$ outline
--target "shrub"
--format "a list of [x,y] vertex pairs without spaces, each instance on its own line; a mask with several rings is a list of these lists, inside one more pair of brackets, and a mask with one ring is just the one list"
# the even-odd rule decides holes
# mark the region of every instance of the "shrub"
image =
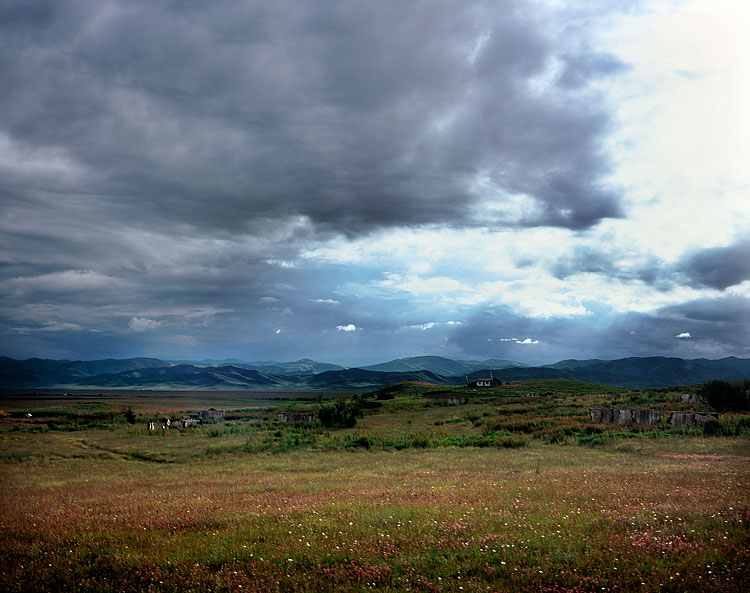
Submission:
[[527,446],[528,442],[526,439],[513,437],[504,437],[499,442],[503,448],[521,448]]
[[748,401],[747,392],[750,383],[747,379],[741,384],[734,384],[724,381],[715,380],[705,384],[702,386],[699,393],[708,403],[712,407],[718,412],[748,410],[750,406]]
[[362,417],[363,414],[360,402],[356,401],[348,402],[342,399],[337,401],[332,405],[321,405],[319,409],[318,416],[322,424],[328,428],[351,428],[355,426],[358,417]]
[[710,420],[705,423],[703,427],[703,434],[707,436],[742,436],[750,432],[750,417],[746,416],[728,415],[718,420]]
[[371,439],[365,436],[361,436],[349,442],[344,445],[348,448],[364,448],[369,450],[373,443]]
[[125,417],[127,422],[130,424],[135,424],[136,420],[136,415],[131,406],[122,411]]
[[703,427],[703,431],[705,435],[715,436],[719,436],[723,434],[723,429],[721,424],[716,420],[710,420],[705,423]]
[[411,447],[418,448],[426,448],[431,444],[427,436],[421,435],[413,435],[410,440]]

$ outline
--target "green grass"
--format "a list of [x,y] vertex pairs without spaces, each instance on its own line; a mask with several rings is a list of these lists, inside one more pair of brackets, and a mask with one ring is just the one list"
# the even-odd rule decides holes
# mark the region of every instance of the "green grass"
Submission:
[[[247,397],[235,394],[235,407],[227,409],[226,422],[191,429],[148,432],[145,424],[152,419],[161,428],[165,417],[179,418],[191,409],[174,410],[174,394],[154,395],[145,402],[141,395],[131,400],[74,402],[68,405],[36,406],[31,419],[17,406],[3,432],[72,432],[70,439],[58,439],[62,446],[53,455],[79,454],[81,431],[102,430],[110,434],[97,434],[102,449],[114,455],[143,457],[166,462],[180,462],[223,454],[257,452],[281,452],[296,448],[319,450],[360,448],[401,450],[410,447],[523,446],[533,441],[596,447],[613,440],[636,439],[670,439],[688,436],[745,436],[750,434],[750,415],[739,413],[722,414],[718,422],[702,427],[672,428],[665,422],[669,410],[709,410],[704,404],[683,404],[678,397],[685,389],[640,391],[567,381],[548,380],[507,385],[490,389],[443,388],[422,384],[400,384],[351,398],[360,405],[364,415],[350,429],[327,429],[318,424],[300,426],[277,424],[278,411],[316,411],[319,406],[314,395],[276,394],[275,404],[269,405],[269,395],[264,393],[259,401],[265,405],[249,406]],[[588,416],[588,408],[605,405],[619,407],[645,407],[664,410],[662,423],[652,426],[592,424]],[[448,405],[447,397],[453,393],[468,397],[465,405]],[[125,425],[125,410],[132,406],[136,413],[136,425]],[[19,456],[15,446],[8,446],[0,456]],[[180,403],[201,403],[187,394],[180,394]],[[35,452],[39,456],[50,456],[44,447]],[[197,405],[193,410],[217,403],[207,399],[204,406]]]
[[284,453],[222,456],[208,463],[163,464],[137,458],[88,456],[2,465],[0,588],[9,591],[363,591],[460,591],[513,590],[561,591],[644,590],[742,591],[748,579],[748,462],[735,438],[674,441],[650,441],[634,450],[580,448],[536,443],[523,448],[452,448],[393,451],[317,451],[298,449]]
[[[750,579],[750,444],[748,415],[726,413],[708,434],[704,429],[594,425],[588,421],[588,407],[606,404],[685,410],[676,391],[640,392],[565,382],[531,382],[524,385],[482,392],[462,406],[448,406],[423,385],[405,385],[363,396],[365,414],[354,428],[329,430],[317,425],[281,425],[274,421],[279,408],[315,409],[315,402],[290,398],[254,407],[238,396],[225,421],[193,429],[147,431],[146,420],[174,414],[174,399],[37,405],[30,420],[23,413],[0,422],[0,591],[271,591],[382,591],[536,591],[540,592],[661,591],[744,592]],[[138,414],[135,426],[125,422],[122,405],[132,405]],[[215,404],[194,400],[195,410]]]

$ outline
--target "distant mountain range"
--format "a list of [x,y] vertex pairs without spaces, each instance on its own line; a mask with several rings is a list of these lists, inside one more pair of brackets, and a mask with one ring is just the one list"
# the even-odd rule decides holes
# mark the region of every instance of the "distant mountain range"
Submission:
[[613,360],[564,360],[553,364],[533,367],[514,361],[494,359],[479,361],[455,360],[437,356],[422,356],[400,359],[359,368],[352,368],[305,359],[292,362],[227,360],[171,361],[149,358],[112,359],[87,361],[51,360],[35,358],[22,361],[0,356],[0,388],[9,389],[153,389],[196,390],[222,389],[245,390],[355,390],[375,388],[404,381],[419,381],[442,385],[460,385],[471,379],[491,375],[505,382],[535,379],[564,379],[636,388],[652,388],[703,383],[715,379],[726,380],[750,377],[750,359],[730,357],[717,360],[656,357],[636,357]]
[[496,359],[489,359],[482,361],[453,360],[437,356],[421,356],[419,357],[402,358],[383,363],[361,367],[360,369],[383,372],[410,372],[427,370],[441,375],[453,377],[491,369],[496,370],[510,368],[527,367],[528,365],[513,361]]
[[173,361],[168,361],[172,364],[186,364],[203,367],[212,367],[235,366],[235,367],[285,375],[301,375],[314,374],[327,371],[344,370],[348,368],[340,365],[319,362],[306,358],[291,362],[261,361],[247,362],[235,359],[191,361],[187,360]]

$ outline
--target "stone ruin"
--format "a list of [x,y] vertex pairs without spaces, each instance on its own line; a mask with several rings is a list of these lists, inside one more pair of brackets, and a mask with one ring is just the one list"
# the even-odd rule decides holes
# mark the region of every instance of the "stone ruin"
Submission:
[[280,412],[279,415],[279,423],[313,423],[315,420],[315,414],[312,412]]
[[709,421],[714,421],[718,420],[718,414],[714,413],[679,412],[672,412],[669,420],[669,424],[674,427],[687,426],[704,426]]
[[646,424],[651,425],[660,423],[661,419],[661,411],[650,409],[629,409],[619,408],[604,407],[600,408],[590,408],[589,413],[592,422],[600,423],[611,423],[624,425],[629,424]]
[[[625,425],[629,424],[650,425],[659,424],[662,420],[662,411],[652,409],[634,409],[604,407],[600,408],[590,408],[589,413],[591,421],[596,423],[615,424]],[[667,412],[664,419],[673,427],[690,426],[703,426],[707,421],[718,420],[718,414],[714,413],[682,412]]]

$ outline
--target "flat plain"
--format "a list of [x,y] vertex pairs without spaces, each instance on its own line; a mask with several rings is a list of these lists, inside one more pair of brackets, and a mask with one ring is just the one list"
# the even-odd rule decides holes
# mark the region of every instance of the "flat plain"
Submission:
[[[562,382],[538,382],[469,395],[466,405],[451,406],[428,386],[408,384],[345,401],[358,403],[364,414],[353,428],[278,423],[278,410],[318,410],[331,396],[316,401],[310,394],[135,394],[4,396],[0,439],[0,589],[6,591],[522,591],[557,592],[630,591],[747,591],[750,580],[750,424],[747,414],[725,414],[712,428],[594,426],[587,418],[588,406],[614,404],[661,409],[686,409],[677,391],[641,392]],[[161,429],[164,421],[205,407],[225,407],[226,420],[189,429]],[[128,408],[136,416],[134,425],[125,420]],[[156,431],[147,430],[147,421],[156,421]]]

